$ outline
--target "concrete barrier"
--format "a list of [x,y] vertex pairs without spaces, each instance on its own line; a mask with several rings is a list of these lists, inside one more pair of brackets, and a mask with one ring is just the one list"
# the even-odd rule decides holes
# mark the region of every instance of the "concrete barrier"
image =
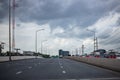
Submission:
[[[35,56],[11,56],[12,61],[13,60],[16,60],[27,59],[35,58]],[[0,56],[0,62],[9,61],[9,57],[7,56]],[[40,58],[42,57],[38,57],[36,58]]]
[[71,56],[69,57],[64,57],[70,59],[71,59],[82,62],[90,64],[101,67],[105,68],[119,72],[120,72],[120,59],[115,59],[101,58],[93,58],[95,57],[90,58],[82,57]]
[[3,57],[0,57],[0,62],[9,61],[9,57],[5,57],[7,56]]

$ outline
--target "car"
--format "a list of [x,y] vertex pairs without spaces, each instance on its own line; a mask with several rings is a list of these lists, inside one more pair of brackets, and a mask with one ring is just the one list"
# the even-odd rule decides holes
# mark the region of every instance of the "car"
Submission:
[[107,58],[111,58],[120,59],[120,53],[114,52],[109,52],[107,56]]
[[63,58],[63,55],[59,55],[59,58]]

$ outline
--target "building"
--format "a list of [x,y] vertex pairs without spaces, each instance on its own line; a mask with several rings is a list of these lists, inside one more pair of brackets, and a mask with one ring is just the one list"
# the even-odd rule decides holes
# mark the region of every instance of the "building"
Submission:
[[69,56],[69,51],[63,51],[61,48],[59,51],[59,57]]
[[104,57],[104,56],[106,52],[106,50],[104,49],[99,49],[95,51],[94,52],[94,56],[97,57]]

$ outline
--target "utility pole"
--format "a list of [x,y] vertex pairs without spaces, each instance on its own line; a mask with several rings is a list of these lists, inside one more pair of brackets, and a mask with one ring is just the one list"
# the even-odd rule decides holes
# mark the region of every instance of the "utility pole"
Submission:
[[84,53],[84,45],[82,45],[82,56]]
[[95,31],[90,31],[94,33],[94,52],[96,49],[96,35]]
[[97,50],[98,50],[98,41],[97,36],[94,40],[94,51]]
[[2,52],[2,45],[0,43],[0,56]]
[[79,57],[81,54],[81,48],[79,48]]
[[94,51],[97,50],[98,50],[98,41],[96,36],[96,32],[88,29],[86,30],[89,31],[93,33],[94,33]]
[[98,50],[98,40],[96,36],[96,41],[95,46],[96,44],[95,48],[96,46],[96,50]]
[[13,0],[12,3],[12,50],[14,53],[15,45],[15,6],[16,8],[15,0]]

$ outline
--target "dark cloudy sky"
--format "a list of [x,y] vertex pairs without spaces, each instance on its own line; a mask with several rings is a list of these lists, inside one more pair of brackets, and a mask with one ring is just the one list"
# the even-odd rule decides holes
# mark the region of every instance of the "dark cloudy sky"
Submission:
[[[16,41],[16,47],[18,47],[22,49],[23,50],[34,50],[34,44],[35,32],[36,30],[44,28],[46,30],[39,32],[38,44],[38,48],[40,48],[40,44],[42,40],[47,40],[47,42],[44,42],[44,48],[48,47],[49,52],[52,54],[56,54],[58,49],[62,49],[69,50],[71,51],[81,47],[82,44],[86,45],[85,46],[85,52],[90,53],[93,49],[93,33],[86,30],[87,29],[89,29],[95,31],[99,41],[99,48],[104,48],[108,50],[110,49],[114,49],[119,50],[120,46],[120,35],[119,37],[120,29],[120,0],[16,0],[16,5],[17,5],[15,13],[16,13]],[[0,0],[0,41],[5,41],[8,45],[8,0]]]

